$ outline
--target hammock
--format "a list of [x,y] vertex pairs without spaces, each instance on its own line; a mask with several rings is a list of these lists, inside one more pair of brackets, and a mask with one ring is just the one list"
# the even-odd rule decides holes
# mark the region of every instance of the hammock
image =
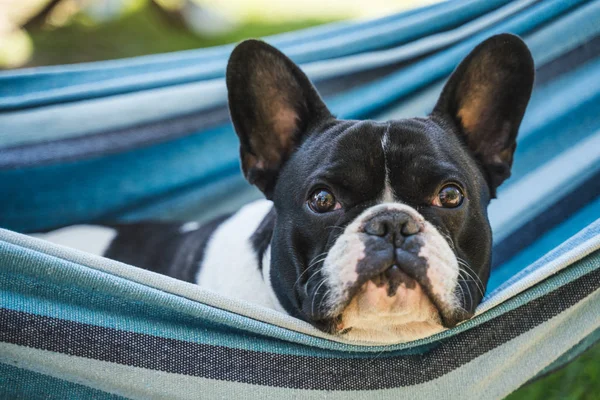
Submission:
[[537,66],[536,86],[520,132],[512,178],[503,185],[489,211],[494,233],[494,262],[488,292],[473,319],[423,340],[389,346],[347,342],[284,314],[224,298],[188,283],[42,241],[22,234],[79,223],[152,219],[207,219],[259,197],[239,173],[237,138],[229,124],[223,75],[230,46],[102,62],[0,73],[0,194],[0,287],[0,397],[13,398],[278,398],[411,398],[502,398],[530,380],[561,367],[600,339],[600,72],[600,0],[454,0],[372,21],[346,22],[266,38],[303,66],[338,117],[385,119],[425,115],[432,108],[446,78],[461,59],[477,44],[495,33],[510,32],[523,37],[533,53]]

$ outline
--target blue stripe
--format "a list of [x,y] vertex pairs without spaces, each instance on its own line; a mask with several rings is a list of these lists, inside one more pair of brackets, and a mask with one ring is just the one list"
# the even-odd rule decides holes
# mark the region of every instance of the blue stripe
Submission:
[[79,399],[112,400],[125,399],[125,398],[79,384],[60,379],[3,363],[0,363],[0,396],[5,399],[36,399],[41,398],[49,400]]
[[[35,111],[33,115],[28,111],[0,116],[0,141],[9,144],[34,142],[42,139],[61,138],[65,136],[80,136],[93,133],[103,129],[106,124],[111,124],[104,129],[114,129],[115,119],[102,116],[117,115],[121,117],[117,121],[122,121],[122,102],[120,97],[112,97],[99,103],[95,102],[89,104],[86,112],[85,104],[64,105],[59,109],[50,109]],[[586,17],[600,17],[600,3],[584,6],[545,27],[526,40],[532,43],[532,50],[536,58],[545,62],[549,62],[549,55],[555,54],[559,51],[566,51],[584,42],[600,30],[598,25],[583,24]],[[137,124],[147,119],[168,118],[174,113],[190,112],[190,104],[167,107],[161,102],[153,99],[163,98],[164,93],[156,91],[143,93],[144,104],[139,113],[130,109],[127,115],[131,124]],[[557,34],[570,36],[568,43],[547,40]],[[431,109],[438,94],[438,92],[430,92],[429,101]],[[86,121],[82,122],[81,115],[89,115],[96,120],[93,124]],[[141,102],[140,94],[136,97],[127,97],[132,105]],[[527,112],[537,120],[546,121],[547,117],[543,114],[541,119],[536,117],[539,113]],[[581,94],[589,93],[593,85],[587,85]],[[191,107],[205,108],[203,103],[196,100],[197,104]],[[579,28],[577,35],[570,35],[574,28]],[[576,100],[584,96],[574,97],[573,105],[578,104]],[[187,93],[188,87],[181,87],[182,93]],[[523,128],[521,137],[527,134],[527,128]],[[529,109],[536,106],[535,97]],[[18,153],[11,156],[23,158],[22,154]],[[568,107],[564,106],[561,111],[564,115]],[[207,96],[217,96],[212,90]],[[198,86],[198,93],[202,92],[202,87]],[[221,100],[225,101],[225,91]],[[53,154],[60,149],[52,149]],[[7,161],[8,154],[3,161],[12,164]],[[530,120],[526,117],[524,125]],[[597,81],[591,76],[592,83]],[[558,88],[565,90],[564,85]],[[577,95],[572,89],[570,93]],[[213,101],[205,104],[214,104]],[[129,146],[134,146],[133,141]],[[79,158],[86,156],[82,154]]]
[[426,59],[411,65],[398,72],[378,81],[377,83],[357,88],[338,96],[329,102],[333,111],[342,118],[359,119],[367,117],[419,88],[431,83],[448,75],[461,60],[480,42],[495,34],[506,32],[522,35],[577,6],[586,3],[582,0],[567,1],[555,0],[540,3],[496,26],[480,33],[463,42]]
[[[600,34],[600,25],[593,21],[600,19],[600,2],[596,1],[584,5],[569,13],[565,14],[534,31],[523,36],[533,54],[537,69],[560,58],[563,54],[585,44]],[[432,110],[442,88],[441,81],[436,81],[427,89],[400,99],[393,109],[383,113],[389,118],[400,118],[426,115]],[[528,120],[527,115],[531,115],[531,110],[536,101],[535,95],[528,107],[528,111],[519,137],[523,137],[528,128]],[[538,99],[552,99],[552,93],[550,92]],[[536,87],[533,95],[540,89]],[[540,110],[544,114],[543,106]],[[569,105],[564,102],[565,107]],[[588,93],[587,89],[584,93]]]
[[567,220],[543,235],[526,249],[522,251],[510,260],[492,271],[488,285],[488,292],[490,293],[514,276],[518,272],[564,242],[570,237],[590,225],[600,217],[600,198],[597,198],[595,201],[589,204]]
[[[600,58],[585,64],[552,82],[545,87],[535,89],[531,103],[528,109],[521,128],[511,179],[506,187],[542,164],[595,132],[600,126],[600,113],[596,112],[600,107]],[[545,149],[541,153],[538,149]]]
[[[491,310],[452,329],[419,341],[389,346],[359,346],[343,344],[298,333],[174,295],[90,268],[5,242],[0,241],[0,252],[3,256],[3,267],[0,271],[0,307],[19,311],[122,330],[200,343],[214,344],[256,351],[263,351],[284,354],[298,354],[323,357],[356,357],[363,353],[380,353],[384,350],[388,356],[404,354],[417,354],[427,350],[430,344],[469,329],[554,290],[599,268],[600,253],[587,257],[521,295],[516,296],[502,305]],[[574,248],[587,236],[585,231],[562,246],[568,248]],[[598,234],[600,221],[594,226],[586,231]]]
[[[223,77],[226,61],[233,46],[229,45],[200,51],[182,52],[167,57],[153,56],[158,59],[155,63],[151,57],[131,59],[126,62],[106,62],[61,69],[38,70],[15,73],[0,74],[0,110],[4,110],[36,106],[43,104],[84,99],[195,81]],[[388,18],[381,23],[377,21],[349,28],[342,24],[342,31],[333,42],[329,36],[311,38],[308,46],[302,35],[292,35],[291,39],[280,42],[277,37],[266,39],[281,48],[295,61],[301,63],[348,55],[389,46],[407,41],[458,25],[507,3],[510,0],[470,0],[444,3],[421,12],[415,12],[405,16],[400,15],[398,19]],[[137,82],[139,74],[156,74],[173,69],[193,68],[193,73],[184,72],[182,77],[174,76]],[[68,86],[78,85],[118,78],[119,82],[117,86],[102,85],[73,91],[65,90]],[[133,76],[133,80],[128,82],[127,76]]]
[[70,163],[65,163],[48,166],[0,171],[0,181],[4,190],[15,195],[1,201],[0,216],[0,226],[10,229],[28,231],[98,219],[121,211],[174,190],[188,186],[200,187],[230,175],[232,168],[238,168],[238,140],[230,129],[218,128],[176,140],[124,153]]
[[[380,347],[366,347],[347,345],[294,332],[213,307],[70,262],[31,250],[0,241],[0,252],[4,261],[0,273],[0,304],[2,308],[127,331],[199,343],[218,345],[255,351],[265,351],[283,354],[306,355],[324,357],[360,357],[362,352],[367,357],[369,353],[380,351]],[[423,348],[416,347],[395,354],[419,354]],[[294,342],[282,343],[281,338]],[[351,353],[338,353],[339,349]]]

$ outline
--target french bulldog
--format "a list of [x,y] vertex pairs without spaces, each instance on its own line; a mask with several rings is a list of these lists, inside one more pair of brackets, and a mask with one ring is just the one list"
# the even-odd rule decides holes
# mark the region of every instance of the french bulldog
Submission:
[[103,227],[82,226],[66,228],[43,236],[51,241],[71,245],[73,236],[88,239],[88,251],[190,282],[227,296],[278,310],[308,322],[321,330],[353,340],[383,343],[398,343],[426,337],[470,318],[483,297],[490,272],[492,234],[486,211],[498,188],[510,175],[518,130],[531,94],[534,78],[534,64],[528,48],[519,37],[502,33],[481,43],[461,62],[449,79],[429,117],[384,121],[337,119],[327,107],[310,81],[297,65],[278,50],[262,41],[248,40],[238,45],[229,57],[226,78],[231,119],[240,142],[241,168],[246,179],[264,193],[265,198],[206,224],[144,222]]

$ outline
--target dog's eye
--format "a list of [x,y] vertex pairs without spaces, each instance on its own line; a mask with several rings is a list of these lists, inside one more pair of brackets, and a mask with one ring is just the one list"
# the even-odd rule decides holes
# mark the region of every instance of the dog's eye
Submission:
[[312,193],[308,201],[309,207],[315,212],[320,213],[324,213],[335,209],[339,209],[341,206],[336,200],[332,193],[324,189],[318,189]]
[[454,208],[459,206],[462,204],[464,197],[462,192],[460,188],[455,184],[448,184],[442,188],[435,199],[433,203],[435,206],[447,208]]

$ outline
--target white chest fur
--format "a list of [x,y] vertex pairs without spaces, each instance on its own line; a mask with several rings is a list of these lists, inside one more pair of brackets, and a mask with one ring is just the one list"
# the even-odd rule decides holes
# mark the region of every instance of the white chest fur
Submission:
[[195,280],[200,286],[228,297],[257,304],[274,309],[281,309],[272,291],[268,275],[270,270],[268,251],[264,260],[262,276],[258,266],[257,259],[250,238],[266,215],[272,207],[272,202],[265,200],[259,200],[247,205],[218,227],[207,244],[203,262]]

